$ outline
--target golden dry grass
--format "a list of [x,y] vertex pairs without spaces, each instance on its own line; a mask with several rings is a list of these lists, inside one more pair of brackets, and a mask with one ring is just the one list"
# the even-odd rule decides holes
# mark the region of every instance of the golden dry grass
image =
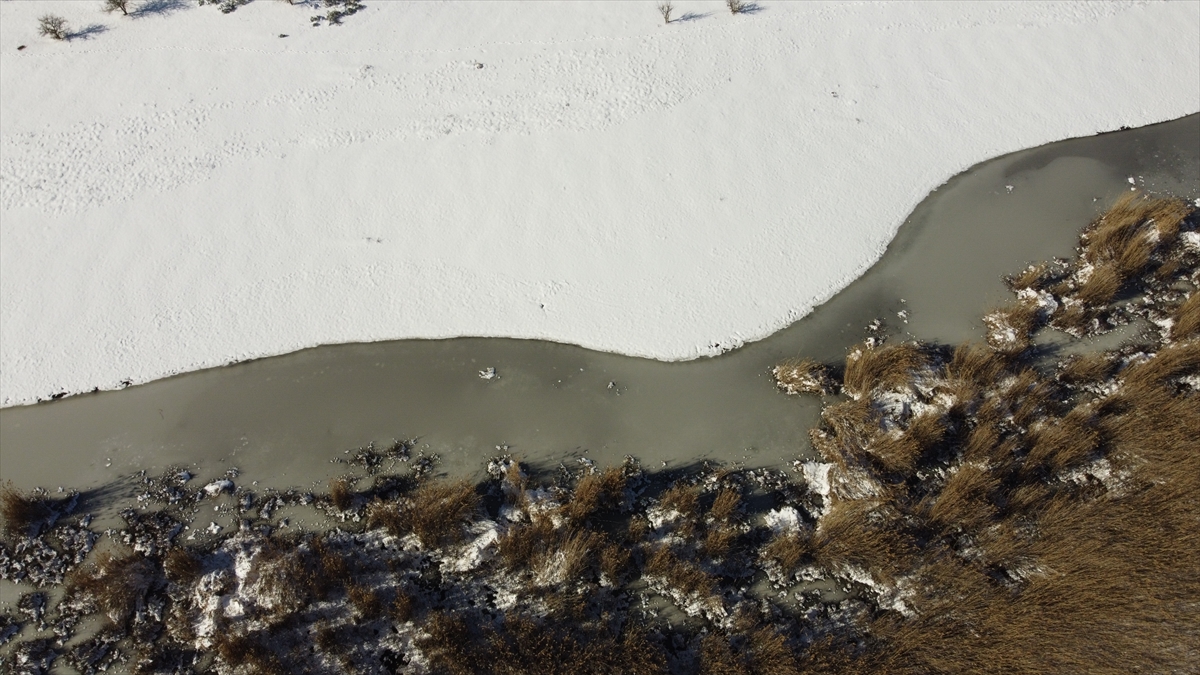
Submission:
[[954,350],[953,355],[946,369],[947,378],[964,380],[979,386],[992,386],[1007,366],[1007,362],[993,351],[984,345],[969,342],[958,345]]
[[1111,355],[1104,352],[1094,352],[1070,358],[1062,363],[1058,375],[1058,380],[1071,385],[1084,385],[1104,382],[1112,375],[1115,369],[1115,362]]
[[761,556],[766,560],[773,562],[784,575],[789,577],[799,569],[800,565],[808,560],[811,554],[811,546],[807,535],[799,532],[785,532],[775,536],[761,549]]
[[36,524],[50,516],[52,512],[43,499],[36,495],[28,495],[14,488],[11,481],[7,481],[0,489],[0,513],[4,520],[4,528],[6,533],[24,536],[29,533]]
[[741,502],[741,496],[738,490],[731,488],[722,488],[716,495],[708,512],[709,517],[719,522],[727,522],[733,518],[738,512]]
[[789,394],[817,394],[826,395],[834,393],[836,389],[836,384],[828,367],[811,359],[787,359],[773,368],[772,375],[778,387],[783,391]]
[[599,511],[620,509],[624,503],[626,479],[622,467],[617,466],[609,468],[602,472],[587,475],[580,479],[572,493],[570,501],[564,505],[563,511],[572,521],[582,522],[593,516]]
[[66,594],[91,599],[108,620],[117,625],[125,625],[140,606],[158,578],[158,570],[154,562],[142,555],[128,551],[108,551],[101,554],[95,562],[76,569],[68,576]]
[[957,527],[970,531],[976,530],[991,522],[997,516],[997,510],[992,501],[992,495],[1000,488],[1000,478],[986,467],[976,463],[961,464],[950,476],[945,484],[927,508],[928,518],[941,528]]
[[847,357],[843,380],[845,389],[855,396],[863,396],[874,390],[888,390],[907,384],[913,372],[927,366],[929,361],[919,345],[908,343],[884,345],[872,348],[862,344],[851,349],[851,356]]
[[1173,322],[1170,331],[1170,338],[1174,341],[1179,341],[1200,337],[1200,292],[1193,291],[1176,309],[1172,314],[1171,318]]
[[1124,274],[1116,263],[1097,263],[1092,272],[1082,284],[1076,294],[1076,298],[1088,306],[1105,305],[1112,301],[1124,282]]
[[480,500],[474,485],[465,481],[447,483],[431,482],[423,484],[408,497],[397,503],[388,503],[377,499],[368,507],[368,527],[383,527],[396,537],[414,533],[424,546],[433,547],[460,542],[465,535],[464,524],[479,508]]

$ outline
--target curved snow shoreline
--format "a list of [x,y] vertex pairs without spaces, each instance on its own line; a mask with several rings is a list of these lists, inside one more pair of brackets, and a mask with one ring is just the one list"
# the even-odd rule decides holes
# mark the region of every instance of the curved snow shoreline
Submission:
[[[374,3],[339,28],[309,28],[311,9],[258,1],[225,16],[206,6],[132,20],[101,14],[88,3],[0,3],[0,406],[27,403],[56,392],[82,392],[329,343],[472,335],[546,339],[666,361],[708,355],[764,337],[806,314],[874,264],[911,208],[950,176],[991,157],[1065,138],[1177,118],[1200,110],[1200,5],[832,5],[768,3],[755,15],[732,17],[716,2],[676,3],[699,18],[663,27],[650,4],[487,5]],[[78,27],[101,21],[109,30],[61,45],[34,37],[35,16],[56,10]]]

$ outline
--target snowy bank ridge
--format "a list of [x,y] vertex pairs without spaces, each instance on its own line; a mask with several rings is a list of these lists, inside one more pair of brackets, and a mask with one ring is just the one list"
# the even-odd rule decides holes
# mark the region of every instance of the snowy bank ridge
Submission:
[[[408,3],[372,1],[340,26],[310,27],[311,8],[260,0],[227,15],[191,2],[167,3],[133,18],[101,13],[96,2],[0,2],[0,405],[23,404],[57,392],[79,392],[328,343],[469,335],[541,338],[665,360],[706,356],[767,335],[806,314],[872,265],[916,202],[953,174],[990,157],[1059,139],[1176,118],[1200,110],[1200,6],[1196,3],[838,4],[761,2],[754,13],[731,16],[720,2],[677,2],[674,23],[664,26],[652,3]],[[37,37],[36,18],[61,13],[82,35],[63,43]]]

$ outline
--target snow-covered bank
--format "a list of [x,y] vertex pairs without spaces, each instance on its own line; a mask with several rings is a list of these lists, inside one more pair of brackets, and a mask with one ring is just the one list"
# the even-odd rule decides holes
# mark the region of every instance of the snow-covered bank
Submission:
[[[99,13],[98,2],[0,2],[0,403],[19,404],[60,391],[81,391],[330,342],[465,335],[536,337],[664,359],[693,358],[765,336],[809,311],[874,263],[911,207],[947,177],[989,157],[1052,140],[1171,119],[1200,109],[1200,4],[834,5],[764,2],[757,13],[731,17],[720,2],[677,2],[675,15],[693,17],[664,27],[652,4],[480,4],[372,2],[340,27],[308,27],[314,9],[258,0],[228,15],[180,1],[174,10],[133,19]],[[59,12],[77,27],[103,23],[109,29],[63,45],[36,37],[36,15]]]

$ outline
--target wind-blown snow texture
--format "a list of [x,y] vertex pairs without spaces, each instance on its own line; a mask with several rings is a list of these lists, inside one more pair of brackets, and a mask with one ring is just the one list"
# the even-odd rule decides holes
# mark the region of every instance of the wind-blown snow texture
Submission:
[[[260,0],[227,15],[185,0],[158,0],[139,18],[102,14],[98,2],[0,2],[0,404],[20,404],[56,393],[104,388],[324,343],[467,335],[542,338],[659,359],[688,359],[763,337],[807,313],[876,262],[907,213],[934,187],[975,162],[1048,141],[1172,119],[1200,109],[1200,3],[837,4],[762,2],[755,13],[732,17],[721,2],[676,2],[677,22],[664,27],[652,3],[422,3],[373,1],[339,27],[309,27],[314,8]],[[36,16],[56,12],[89,34],[62,44],[36,36]]]

